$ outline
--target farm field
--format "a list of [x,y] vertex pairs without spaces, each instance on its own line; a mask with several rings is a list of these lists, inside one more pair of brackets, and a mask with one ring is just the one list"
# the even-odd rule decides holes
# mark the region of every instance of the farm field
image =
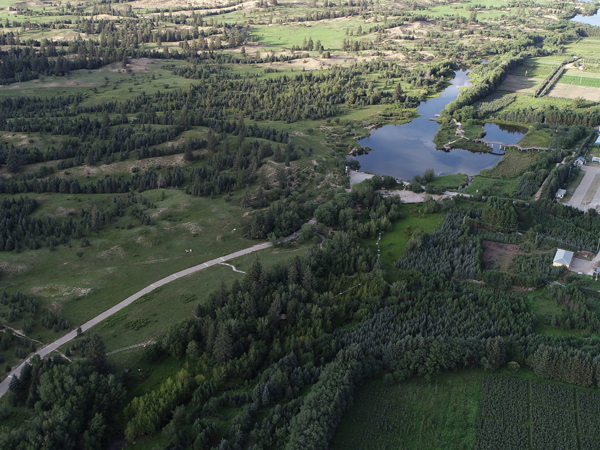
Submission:
[[418,380],[410,380],[394,385],[386,385],[381,379],[370,381],[360,388],[355,397],[354,404],[341,423],[331,445],[332,449],[394,448],[413,449],[474,449],[476,433],[476,426],[483,371],[466,370],[459,373],[453,373],[433,377],[430,381]]
[[591,449],[597,447],[600,440],[600,429],[597,425],[600,401],[600,395],[596,392],[538,381],[504,376],[488,376],[483,379],[483,386],[481,396],[481,405],[477,428],[477,439],[476,448],[503,448],[540,450],[550,448],[579,449]]

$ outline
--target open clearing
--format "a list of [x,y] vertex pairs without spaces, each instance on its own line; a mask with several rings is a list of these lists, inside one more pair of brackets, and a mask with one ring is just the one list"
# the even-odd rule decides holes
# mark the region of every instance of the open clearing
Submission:
[[508,271],[514,257],[514,255],[524,253],[517,245],[511,244],[507,244],[484,240],[482,244],[484,249],[483,253],[483,257],[486,264],[486,268],[499,270],[506,272]]

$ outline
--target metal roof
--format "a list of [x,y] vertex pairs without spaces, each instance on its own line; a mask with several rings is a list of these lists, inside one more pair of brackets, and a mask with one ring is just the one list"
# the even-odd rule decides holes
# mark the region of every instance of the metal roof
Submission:
[[561,249],[557,249],[557,251],[553,261],[553,263],[561,264],[566,266],[570,266],[574,254],[573,252]]

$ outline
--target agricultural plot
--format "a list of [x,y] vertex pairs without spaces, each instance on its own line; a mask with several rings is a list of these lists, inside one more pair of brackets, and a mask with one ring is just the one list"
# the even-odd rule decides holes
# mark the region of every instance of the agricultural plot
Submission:
[[600,88],[600,78],[595,77],[583,76],[579,76],[566,74],[562,76],[559,80],[558,84],[563,84],[579,86],[583,86]]
[[541,450],[556,449],[572,450],[577,449],[584,450],[597,448],[600,441],[600,394],[580,389],[556,385],[548,383],[504,376],[490,376],[483,379],[480,414],[477,429],[477,437],[476,450],[505,449]]
[[532,95],[535,88],[544,78],[531,78],[522,76],[512,75],[508,75],[504,81],[499,88],[500,90],[514,92],[521,95]]
[[[566,84],[561,81],[552,88],[547,95],[550,97],[559,98],[575,99],[579,97],[583,98],[586,100],[596,102],[600,101],[600,87],[591,87],[586,85]],[[592,82],[596,82],[596,79],[587,78]]]

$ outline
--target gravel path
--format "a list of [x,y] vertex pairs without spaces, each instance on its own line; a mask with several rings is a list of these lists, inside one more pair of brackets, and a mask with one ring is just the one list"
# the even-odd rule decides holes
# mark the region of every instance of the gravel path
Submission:
[[[181,271],[168,276],[151,284],[104,312],[80,326],[82,331],[86,331],[112,315],[126,307],[144,295],[149,293],[159,287],[181,278],[225,261],[266,249],[272,246],[271,242],[266,242],[206,262]],[[68,342],[74,339],[77,335],[75,330],[68,333],[54,342],[46,346],[39,349],[26,359],[28,360],[35,355],[39,355],[42,358],[56,350]],[[25,361],[17,367],[13,369],[6,379],[0,383],[0,397],[4,395],[7,391],[11,380],[14,375],[19,375],[23,367],[28,361]],[[281,241],[288,241],[296,238],[299,233],[295,233],[287,237]]]

